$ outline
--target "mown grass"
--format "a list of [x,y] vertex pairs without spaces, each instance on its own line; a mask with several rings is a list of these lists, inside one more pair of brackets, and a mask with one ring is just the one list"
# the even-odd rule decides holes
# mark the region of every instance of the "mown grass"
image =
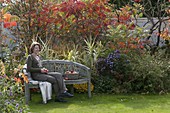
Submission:
[[164,95],[141,95],[137,94],[125,95],[97,94],[93,94],[92,98],[90,99],[87,98],[87,94],[75,94],[75,97],[74,97],[70,99],[66,99],[69,101],[66,103],[62,103],[54,102],[53,100],[49,102],[45,105],[41,104],[41,95],[39,94],[33,94],[32,96],[32,100],[29,105],[32,113],[170,113],[170,94]]

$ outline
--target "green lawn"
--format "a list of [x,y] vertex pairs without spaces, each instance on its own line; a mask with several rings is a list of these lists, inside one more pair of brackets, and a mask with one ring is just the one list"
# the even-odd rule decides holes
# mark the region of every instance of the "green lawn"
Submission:
[[51,101],[45,105],[41,104],[41,95],[39,94],[33,94],[32,97],[33,100],[29,104],[31,112],[34,113],[170,113],[170,94],[166,95],[139,95],[135,94],[129,95],[117,95],[99,94],[97,95],[93,94],[93,97],[90,99],[87,98],[87,94],[75,94],[75,97],[74,97],[70,99],[66,99],[69,101],[66,103],[60,103],[52,101]]

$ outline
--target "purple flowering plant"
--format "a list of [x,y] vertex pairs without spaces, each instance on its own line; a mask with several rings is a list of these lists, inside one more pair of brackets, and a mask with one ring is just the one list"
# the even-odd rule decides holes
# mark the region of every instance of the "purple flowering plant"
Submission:
[[118,50],[114,50],[116,51],[112,51],[111,54],[110,52],[106,58],[99,58],[96,64],[96,67],[99,75],[102,76],[110,76],[114,77],[118,79],[122,79],[122,77],[123,77],[130,72],[130,63],[129,59],[127,55],[122,53]]
[[97,75],[99,76],[94,77],[94,79],[93,81],[95,85],[95,89],[94,90],[95,92],[108,93],[119,93],[121,92],[126,93],[130,91],[131,91],[131,87],[129,83],[133,78],[132,73],[132,68],[129,56],[123,53],[119,50],[116,50],[112,51],[108,51],[108,52],[107,56],[98,58],[97,62],[96,63],[96,69],[98,74]]

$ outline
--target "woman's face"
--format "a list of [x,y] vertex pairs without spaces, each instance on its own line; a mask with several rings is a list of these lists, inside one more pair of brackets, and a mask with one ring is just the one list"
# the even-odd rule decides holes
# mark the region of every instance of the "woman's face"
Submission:
[[33,51],[33,53],[38,54],[40,51],[40,49],[38,45],[35,45]]

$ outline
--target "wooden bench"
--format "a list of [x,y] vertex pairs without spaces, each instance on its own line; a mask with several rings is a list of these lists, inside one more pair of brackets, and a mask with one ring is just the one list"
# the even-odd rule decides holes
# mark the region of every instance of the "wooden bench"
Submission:
[[[90,88],[91,82],[91,75],[90,68],[89,68],[86,66],[79,63],[66,60],[43,60],[42,63],[43,67],[47,68],[49,71],[50,72],[61,72],[59,73],[63,74],[67,71],[69,71],[73,70],[79,73],[79,78],[74,80],[64,80],[66,85],[69,84],[71,85],[76,84],[80,84],[87,83],[88,85],[88,96],[90,99],[91,95],[91,86]],[[39,88],[39,87],[38,83],[35,83],[39,81],[37,81],[31,80],[30,75],[28,77],[31,81],[27,83],[26,82],[24,83],[25,87],[25,94],[26,104],[28,104],[31,98],[30,97],[30,88]],[[73,85],[72,87],[72,93],[73,91]]]

